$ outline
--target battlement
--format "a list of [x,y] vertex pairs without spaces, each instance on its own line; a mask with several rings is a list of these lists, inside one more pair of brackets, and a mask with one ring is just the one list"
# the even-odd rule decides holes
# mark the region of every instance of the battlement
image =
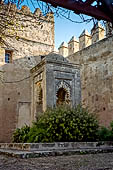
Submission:
[[45,21],[45,20],[50,22],[54,22],[54,14],[51,12],[50,12],[45,15],[43,15],[42,11],[38,8],[35,9],[34,13],[29,9],[30,8],[24,5],[20,8],[22,9],[18,9],[16,5],[17,4],[9,4],[9,5],[2,3],[2,5],[0,7],[0,13],[1,13],[5,12],[5,15],[9,14],[10,11],[10,15],[13,14],[13,15],[15,14],[19,14],[31,17],[37,18],[39,19],[40,17],[40,19]]
[[107,36],[108,36],[108,30],[109,32],[108,25],[107,23],[106,25],[106,29],[107,27],[106,32],[103,26],[102,26],[98,21],[91,30],[91,33],[90,33],[86,30],[82,30],[84,31],[80,34],[79,38],[79,42],[75,36],[72,36],[72,37],[68,43],[68,46],[66,42],[61,43],[60,47],[58,48],[59,52],[59,54],[64,55],[62,56],[66,57],[75,53],[76,52],[81,50],[91,45],[92,45],[97,42],[103,39]]
[[8,5],[3,3],[0,7],[0,19],[1,23],[5,24],[4,20],[7,18],[6,24],[3,28],[0,33],[5,35],[3,39],[5,43],[1,45],[0,46],[0,61],[3,65],[6,61],[5,60],[5,55],[10,55],[11,60],[7,62],[12,62],[16,59],[23,58],[26,56],[33,56],[44,55],[48,54],[54,50],[54,17],[53,13],[49,13],[44,16],[40,9],[38,7],[33,14],[27,6],[22,6],[21,9],[17,9],[16,5],[14,4]]

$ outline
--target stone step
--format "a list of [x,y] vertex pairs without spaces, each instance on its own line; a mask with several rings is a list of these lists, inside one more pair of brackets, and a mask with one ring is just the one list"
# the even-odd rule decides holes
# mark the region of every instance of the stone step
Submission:
[[113,148],[113,142],[106,141],[102,141],[100,142],[62,142],[46,143],[0,143],[0,149],[6,149],[11,150],[9,149],[13,150],[12,149],[16,150],[33,151],[45,151],[62,150],[68,150],[85,149],[90,149],[94,148],[98,149],[105,148]]
[[67,155],[82,154],[91,154],[102,153],[106,153],[113,152],[113,148],[109,147],[107,148],[87,148],[68,150],[70,149],[64,150],[55,150],[39,151],[26,151],[22,150],[6,149],[0,149],[0,154],[4,154],[10,156],[21,158],[32,158],[41,157],[46,156],[44,157],[51,156],[56,156]]

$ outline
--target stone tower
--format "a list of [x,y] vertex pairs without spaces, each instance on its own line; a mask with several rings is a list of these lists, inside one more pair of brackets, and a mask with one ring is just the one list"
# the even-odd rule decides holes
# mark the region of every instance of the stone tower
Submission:
[[91,36],[87,30],[84,30],[80,36],[79,37],[79,50],[81,50],[85,48],[90,45],[91,45]]
[[79,43],[75,36],[73,36],[68,43],[68,55],[70,55],[78,51],[79,51]]
[[92,44],[97,42],[98,41],[99,41],[105,37],[105,31],[101,24],[98,22],[97,22],[96,26],[95,24],[91,31],[92,39]]
[[59,54],[65,57],[69,56],[68,55],[68,46],[66,42],[62,42],[59,48],[58,47],[59,53]]
[[[37,65],[40,61],[42,56],[48,54],[54,50],[54,17],[52,13],[50,13],[45,16],[43,16],[39,8],[34,13],[30,12],[29,7],[23,6],[21,10],[15,9],[15,5],[11,5],[9,14],[16,11],[15,16],[16,20],[13,21],[16,21],[6,29],[5,28],[6,33],[2,40],[4,40],[0,42],[0,142],[11,142],[13,132],[16,128],[20,128],[25,125],[31,125],[32,122],[31,117],[31,92],[30,69]],[[2,4],[0,7],[0,22],[4,21],[4,17],[7,17],[7,10],[8,8],[6,4]],[[41,91],[39,95],[41,100],[42,95]]]

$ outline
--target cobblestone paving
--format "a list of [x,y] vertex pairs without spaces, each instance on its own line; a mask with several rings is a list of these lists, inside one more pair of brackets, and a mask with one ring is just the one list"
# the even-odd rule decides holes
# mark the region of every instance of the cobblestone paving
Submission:
[[48,157],[32,158],[26,159],[22,159],[0,155],[0,170],[113,170],[113,153],[106,153],[102,154],[97,154],[79,155],[66,156]]

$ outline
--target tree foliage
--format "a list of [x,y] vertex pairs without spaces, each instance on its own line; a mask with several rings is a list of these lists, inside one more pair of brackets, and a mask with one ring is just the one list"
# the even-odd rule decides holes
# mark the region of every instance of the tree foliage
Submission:
[[[97,139],[98,123],[98,122],[95,116],[87,111],[87,109],[85,109],[80,106],[76,107],[78,108],[73,108],[61,106],[53,109],[48,109],[33,125],[27,135],[26,141],[24,140],[23,142],[48,142],[65,142],[84,141],[94,141]],[[13,142],[16,142],[17,140],[18,139],[12,138],[14,139]],[[20,141],[17,142],[22,142],[22,140]]]
[[107,128],[103,126],[99,129],[98,134],[99,140],[102,141],[113,141],[113,120],[110,124],[110,126],[111,127]]
[[18,143],[23,143],[27,141],[28,139],[28,134],[30,130],[30,127],[26,125],[25,126],[21,128],[17,128],[13,134],[12,141]]

